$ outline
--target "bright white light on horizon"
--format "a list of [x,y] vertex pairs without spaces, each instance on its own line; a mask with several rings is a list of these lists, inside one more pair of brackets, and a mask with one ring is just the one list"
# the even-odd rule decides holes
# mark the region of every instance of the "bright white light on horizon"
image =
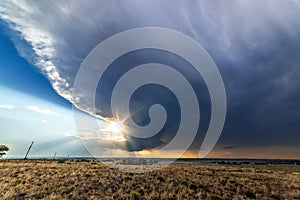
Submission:
[[124,131],[124,125],[120,122],[114,122],[110,123],[107,127],[107,128],[101,130],[104,131],[111,132],[120,133]]
[[125,132],[124,125],[120,122],[112,122],[105,128],[100,130],[104,132],[101,135],[101,139],[113,141],[126,141],[126,138],[124,136],[124,130]]

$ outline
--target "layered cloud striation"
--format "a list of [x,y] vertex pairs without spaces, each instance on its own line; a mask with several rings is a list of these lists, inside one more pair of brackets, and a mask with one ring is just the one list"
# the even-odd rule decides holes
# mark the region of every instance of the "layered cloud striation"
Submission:
[[[215,61],[223,77],[228,98],[228,116],[224,131],[228,135],[223,137],[223,142],[229,145],[264,145],[279,144],[288,145],[295,144],[295,137],[300,139],[296,133],[300,131],[299,115],[300,111],[299,100],[300,70],[299,71],[300,25],[299,21],[300,13],[300,4],[297,0],[281,1],[233,1],[229,2],[217,1],[212,2],[174,0],[160,1],[106,1],[92,0],[87,3],[83,1],[66,1],[60,2],[47,0],[33,3],[29,1],[4,1],[0,3],[0,17],[10,29],[9,33],[20,55],[26,59],[48,78],[57,93],[71,102],[81,110],[104,118],[112,117],[106,102],[98,102],[96,111],[91,108],[88,102],[81,101],[81,96],[72,97],[73,86],[77,71],[84,59],[92,49],[102,41],[117,33],[134,28],[145,27],[162,27],[177,30],[191,37],[202,45]],[[131,58],[121,58],[118,62],[126,67],[133,62],[141,63],[148,62],[147,53],[162,63],[165,57],[158,58],[162,52],[147,52],[134,52],[135,56]],[[138,149],[151,148],[162,143],[161,137],[155,139],[154,145],[150,145],[143,141],[135,141],[139,144],[128,149]],[[166,64],[174,65],[181,62],[178,70],[184,71],[188,64],[181,61],[171,55],[166,55],[173,60]],[[106,95],[114,79],[107,78],[107,87],[103,90],[99,89],[97,95]],[[209,105],[204,110],[204,120],[209,121]],[[138,119],[138,112],[135,119],[141,124],[147,124],[147,117]],[[196,80],[193,84],[206,92],[202,82]],[[139,100],[145,100],[146,93],[135,93]],[[118,76],[123,72],[116,67],[112,73]],[[186,76],[191,80],[195,78],[193,73],[186,72]],[[290,136],[281,140],[284,130]],[[169,132],[176,130],[177,126],[170,125]],[[167,106],[177,108],[173,100]],[[203,105],[209,104],[209,99],[203,100]],[[175,111],[171,111],[170,116],[177,116]],[[179,121],[176,117],[166,122]],[[271,139],[267,132],[274,134]],[[197,140],[194,145],[198,146]]]

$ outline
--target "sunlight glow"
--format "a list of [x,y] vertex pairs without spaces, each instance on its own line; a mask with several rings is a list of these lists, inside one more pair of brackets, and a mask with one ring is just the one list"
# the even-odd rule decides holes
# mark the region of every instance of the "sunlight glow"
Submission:
[[112,122],[105,128],[100,130],[104,132],[101,135],[101,139],[113,141],[126,141],[126,138],[124,136],[124,125],[120,122]]

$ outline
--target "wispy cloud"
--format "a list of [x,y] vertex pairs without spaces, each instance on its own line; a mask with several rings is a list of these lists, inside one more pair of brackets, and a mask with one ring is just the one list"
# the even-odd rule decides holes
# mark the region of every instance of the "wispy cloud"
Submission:
[[[65,1],[61,3],[50,1],[44,1],[34,5],[29,1],[5,1],[0,3],[0,19],[4,20],[16,34],[12,35],[14,43],[20,54],[32,63],[47,77],[58,94],[71,101],[80,108],[89,112],[89,103],[81,102],[80,97],[72,98],[72,87],[76,73],[81,63],[89,51],[105,38],[118,32],[137,27],[156,26],[175,29],[190,35],[203,45],[215,57],[233,58],[233,60],[243,59],[247,53],[241,54],[241,47],[245,47],[254,52],[263,50],[274,43],[270,40],[278,41],[276,33],[281,36],[282,32],[292,37],[298,38],[299,28],[298,24],[299,2],[293,1],[284,1],[275,4],[271,1],[251,1],[247,2],[233,1],[229,4],[217,1],[202,3],[180,1],[152,2],[131,1],[125,4],[118,2],[93,1],[89,4],[82,2],[75,2]],[[29,45],[23,45],[25,40]]]
[[[257,0],[249,1],[242,1],[234,0],[229,3],[220,1],[209,1],[205,2],[193,1],[132,1],[124,3],[117,1],[105,1],[93,0],[88,4],[82,1],[70,2],[72,1],[57,2],[46,0],[33,5],[30,1],[23,1],[4,1],[0,3],[0,19],[6,22],[12,31],[11,37],[20,55],[32,63],[47,77],[58,94],[71,101],[78,107],[87,112],[94,112],[89,102],[84,101],[84,95],[72,98],[73,85],[75,77],[81,63],[86,56],[97,44],[110,36],[122,31],[139,27],[154,26],[174,29],[189,35],[203,45],[215,61],[221,72],[227,89],[229,110],[227,120],[232,123],[224,130],[229,138],[236,138],[237,143],[232,142],[233,146],[241,146],[241,132],[243,132],[243,142],[251,144],[276,142],[282,144],[284,139],[285,144],[296,143],[299,136],[299,83],[300,78],[299,63],[300,25],[299,21],[300,1],[281,1],[275,3],[271,0],[261,1]],[[35,111],[53,116],[55,112],[31,107]],[[270,141],[270,132],[274,135]],[[107,110],[103,107],[98,108],[102,110]],[[290,137],[286,137],[288,132]]]
[[41,123],[48,124],[48,121],[46,120],[41,120],[40,119]]
[[[61,95],[67,99],[71,100],[71,96],[70,91],[69,84],[66,79],[61,76],[58,69],[55,65],[55,60],[56,50],[54,47],[57,41],[51,33],[46,27],[51,27],[46,25],[42,27],[41,24],[36,24],[36,19],[40,18],[43,13],[38,6],[32,6],[29,2],[26,1],[22,2],[2,2],[0,6],[0,18],[8,23],[11,27],[13,29],[20,33],[22,39],[24,39],[32,48],[32,50],[29,50],[20,43],[15,44],[21,56],[25,57],[29,61],[37,66],[42,73],[48,78],[52,85],[55,90]],[[28,55],[28,53],[34,55],[34,58]],[[49,2],[42,6],[47,6]],[[32,15],[32,18],[29,16]],[[52,14],[56,15],[55,13]]]
[[16,107],[14,105],[10,104],[0,104],[0,109],[13,109]]
[[31,105],[27,105],[29,106],[26,106],[26,109],[34,111],[38,113],[39,113],[51,116],[57,116],[60,114],[56,112],[49,109],[42,109],[36,106]]

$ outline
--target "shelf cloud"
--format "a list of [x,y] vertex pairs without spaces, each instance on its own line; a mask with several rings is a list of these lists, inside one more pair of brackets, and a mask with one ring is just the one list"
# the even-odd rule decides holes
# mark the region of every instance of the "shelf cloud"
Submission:
[[[300,44],[300,2],[295,0],[285,1],[240,1],[236,0],[228,2],[218,1],[185,1],[181,0],[153,1],[104,1],[92,0],[88,3],[81,1],[41,1],[33,3],[26,1],[5,1],[0,3],[0,19],[6,23],[9,28],[8,32],[20,55],[35,66],[49,81],[56,92],[82,110],[89,113],[91,109],[88,104],[72,97],[74,80],[81,63],[90,51],[103,40],[119,32],[138,27],[162,27],[177,30],[191,37],[202,45],[214,60],[220,71],[225,84],[228,101],[228,113],[221,141],[229,149],[239,145],[261,146],[299,145],[300,117],[300,96],[299,89],[300,81],[299,58]],[[26,107],[40,113],[54,116],[58,113],[31,106]],[[11,105],[0,105],[0,108],[13,109]],[[196,140],[191,148],[196,148],[200,143]],[[139,144],[137,149],[143,149],[144,143]],[[140,60],[146,55],[140,54]],[[161,140],[156,142],[161,145]]]

